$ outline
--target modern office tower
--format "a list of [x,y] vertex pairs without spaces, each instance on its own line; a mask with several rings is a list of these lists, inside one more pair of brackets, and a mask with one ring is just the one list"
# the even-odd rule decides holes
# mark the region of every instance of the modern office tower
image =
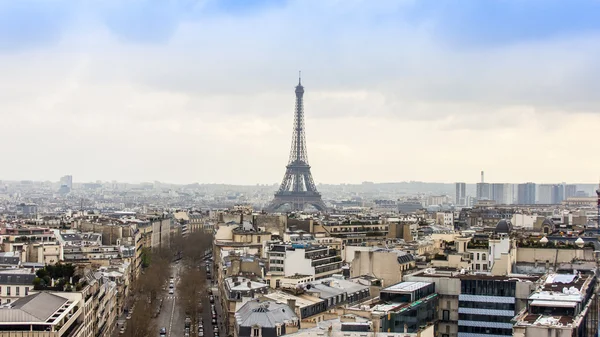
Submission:
[[538,190],[538,197],[537,204],[559,204],[564,200],[564,196],[563,185],[559,184],[540,184]]
[[71,175],[66,175],[60,178],[60,184],[61,186],[65,186],[69,188],[69,190],[72,189],[72,184],[73,180]]
[[505,204],[506,197],[505,194],[505,184],[499,183],[492,183],[491,186],[490,199],[495,201],[498,204]]
[[560,184],[554,184],[552,190],[551,199],[551,203],[554,204],[559,204],[565,199],[564,196],[564,185]]
[[481,182],[476,184],[476,199],[479,200],[489,200],[490,198],[490,188],[489,183],[485,183],[484,180],[484,171],[481,171]]
[[455,203],[456,205],[465,206],[467,202],[466,201],[466,183],[462,182],[458,182],[454,185],[456,186]]
[[542,184],[538,186],[537,203],[542,204],[551,204],[552,202],[552,195],[553,185],[551,184]]
[[518,192],[517,203],[519,204],[530,205],[535,204],[536,198],[536,184],[531,182],[526,182],[528,183],[519,184],[518,187]]
[[505,200],[504,204],[511,205],[509,204],[513,204],[516,202],[516,198],[515,193],[516,195],[516,185],[514,184],[508,183],[506,184],[505,185]]
[[573,184],[566,184],[565,186],[564,195],[564,199],[570,198],[575,196],[577,192],[577,185]]

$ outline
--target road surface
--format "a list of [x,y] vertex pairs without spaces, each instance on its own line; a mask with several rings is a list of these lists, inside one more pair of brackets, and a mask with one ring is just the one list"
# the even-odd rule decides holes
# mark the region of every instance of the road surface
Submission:
[[[158,329],[165,327],[167,330],[167,336],[179,336],[184,337],[184,317],[183,311],[178,304],[177,292],[177,288],[180,282],[181,263],[177,264],[172,264],[171,269],[171,273],[174,277],[174,281],[175,285],[174,290],[174,294],[169,294],[168,286],[163,295],[163,301],[160,313],[156,320]],[[155,333],[158,337],[159,330]]]

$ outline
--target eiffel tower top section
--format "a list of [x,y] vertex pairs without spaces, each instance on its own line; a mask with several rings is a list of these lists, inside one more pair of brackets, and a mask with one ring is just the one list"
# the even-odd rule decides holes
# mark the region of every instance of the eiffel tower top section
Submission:
[[307,154],[305,134],[304,130],[305,126],[304,119],[304,101],[303,103],[304,88],[301,83],[301,76],[295,90],[296,98],[294,120],[294,129],[288,165],[308,165],[308,158]]

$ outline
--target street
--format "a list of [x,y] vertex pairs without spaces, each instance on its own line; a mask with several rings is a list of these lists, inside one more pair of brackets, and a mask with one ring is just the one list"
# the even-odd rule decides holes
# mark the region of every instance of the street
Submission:
[[[163,297],[163,304],[159,315],[156,319],[158,329],[164,327],[167,331],[167,336],[184,336],[184,314],[177,304],[177,287],[180,281],[180,274],[182,266],[181,263],[171,264],[171,270],[174,277],[174,294],[169,294],[168,285],[164,292]],[[156,333],[158,336],[158,331]]]
[[[168,337],[184,337],[185,314],[184,309],[178,302],[179,301],[177,288],[180,282],[180,275],[186,265],[182,262],[180,263],[173,263],[171,266],[172,275],[174,276],[174,294],[169,294],[169,290],[168,285],[162,296],[164,298],[160,314],[155,318],[158,329],[163,327],[166,328]],[[204,330],[204,337],[214,337],[212,321],[211,304],[209,300],[209,296],[205,290],[201,293],[202,303],[202,315]],[[220,331],[219,336],[226,336],[224,333],[224,326],[220,324],[222,321],[222,312],[219,303],[215,297],[214,303],[217,314],[217,325]],[[205,263],[203,261],[200,265],[200,271],[206,280],[206,288],[210,288],[210,280],[206,279]],[[190,330],[190,336],[198,336],[198,330],[194,325]]]

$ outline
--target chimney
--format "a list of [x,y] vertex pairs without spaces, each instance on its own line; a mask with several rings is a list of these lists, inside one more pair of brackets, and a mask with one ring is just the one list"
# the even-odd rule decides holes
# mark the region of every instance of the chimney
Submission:
[[291,310],[294,312],[296,311],[296,300],[294,299],[287,299],[287,303]]
[[247,282],[247,287],[251,289],[252,287],[252,282],[250,281]]
[[404,332],[405,334],[408,333],[408,328],[407,324],[404,324]]

